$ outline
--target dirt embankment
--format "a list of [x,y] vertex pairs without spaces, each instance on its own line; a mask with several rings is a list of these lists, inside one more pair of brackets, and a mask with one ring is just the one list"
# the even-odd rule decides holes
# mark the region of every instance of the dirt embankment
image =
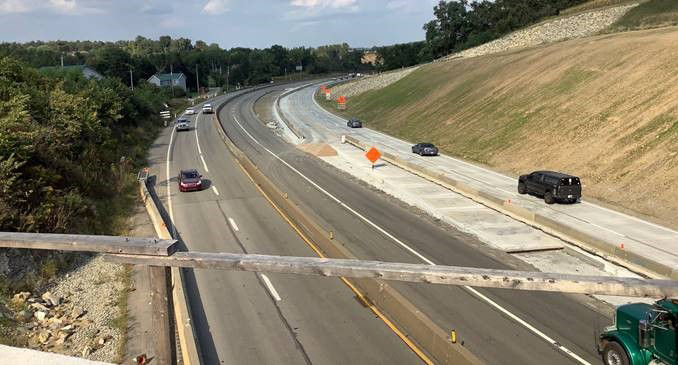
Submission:
[[599,36],[515,51],[428,65],[387,87],[358,95],[350,100],[347,114],[361,116],[369,126],[412,141],[431,141],[441,146],[445,152],[516,174],[539,169],[560,170],[582,176],[585,187],[585,195],[650,216],[675,227],[678,206],[678,95],[678,27]]

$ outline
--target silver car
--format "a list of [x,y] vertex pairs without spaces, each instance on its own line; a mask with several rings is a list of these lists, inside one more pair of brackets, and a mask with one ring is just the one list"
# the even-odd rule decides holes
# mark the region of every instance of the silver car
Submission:
[[190,125],[188,121],[186,120],[178,120],[176,124],[176,131],[189,131],[190,129]]

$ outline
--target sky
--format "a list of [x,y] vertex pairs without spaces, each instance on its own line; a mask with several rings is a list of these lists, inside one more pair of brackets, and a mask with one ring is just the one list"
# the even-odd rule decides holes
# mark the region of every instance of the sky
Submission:
[[286,47],[315,46],[347,42],[351,47],[367,47],[423,40],[425,36],[422,25],[433,18],[433,8],[438,0],[0,0],[0,42],[24,42],[34,40],[97,40],[110,41],[134,39],[138,35],[154,39],[162,35],[169,35],[173,38],[183,37],[218,44],[223,48],[243,47],[265,48],[277,43]]

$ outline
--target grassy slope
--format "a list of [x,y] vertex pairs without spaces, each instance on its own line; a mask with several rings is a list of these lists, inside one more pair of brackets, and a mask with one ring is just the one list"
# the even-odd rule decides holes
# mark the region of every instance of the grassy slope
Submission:
[[389,87],[365,93],[349,100],[349,109],[345,114],[356,115],[366,120],[368,126],[411,141],[431,141],[441,146],[446,153],[487,164],[505,172],[519,173],[544,168],[567,171],[584,177],[585,195],[655,217],[675,227],[678,210],[678,157],[678,49],[678,28],[665,28],[658,30],[625,33],[563,42],[547,46],[513,52],[434,64],[423,67]]
[[613,31],[620,31],[632,29],[645,29],[668,26],[678,25],[678,1],[674,0],[649,0],[632,9],[609,28]]

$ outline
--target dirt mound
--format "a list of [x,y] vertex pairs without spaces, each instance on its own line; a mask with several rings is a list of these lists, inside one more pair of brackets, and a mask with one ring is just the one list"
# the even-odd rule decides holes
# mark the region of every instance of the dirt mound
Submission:
[[320,143],[311,143],[307,144],[303,144],[297,145],[299,149],[315,156],[321,157],[325,157],[336,156],[337,154],[336,150],[328,144]]
[[354,97],[345,114],[362,118],[372,127],[408,140],[429,140],[441,146],[446,153],[487,164],[499,170],[516,174],[539,169],[560,170],[582,176],[586,196],[658,218],[668,225],[676,226],[678,205],[678,135],[678,27],[605,35],[514,51],[424,66],[391,86]]

